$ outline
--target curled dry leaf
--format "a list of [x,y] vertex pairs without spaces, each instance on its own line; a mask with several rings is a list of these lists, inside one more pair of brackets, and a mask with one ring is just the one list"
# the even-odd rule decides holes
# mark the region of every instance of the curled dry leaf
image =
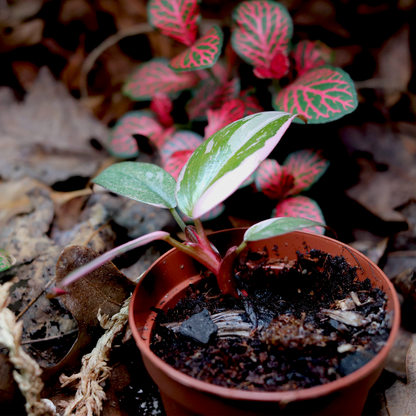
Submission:
[[[67,287],[67,293],[61,297],[63,303],[77,321],[79,329],[78,338],[71,350],[60,363],[43,371],[45,380],[63,370],[63,368],[68,375],[78,368],[82,357],[87,351],[90,344],[98,339],[102,332],[97,316],[99,308],[102,314],[112,316],[119,311],[124,301],[134,290],[135,284],[131,281],[116,268],[113,263],[109,262],[102,266]],[[98,253],[88,248],[80,246],[71,246],[64,250],[58,260],[56,268],[56,282],[58,283],[64,279],[68,273],[98,257]]]

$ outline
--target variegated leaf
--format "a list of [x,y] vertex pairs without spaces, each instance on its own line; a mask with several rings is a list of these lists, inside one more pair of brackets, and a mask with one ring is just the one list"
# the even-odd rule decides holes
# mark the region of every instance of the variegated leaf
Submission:
[[161,148],[158,150],[161,156],[162,166],[164,166],[171,155],[178,151],[183,150],[189,150],[193,151],[203,142],[203,138],[198,134],[191,131],[180,130],[175,132],[171,138],[165,141]]
[[289,43],[293,33],[293,24],[290,15],[285,7],[279,3],[269,0],[245,1],[239,4],[233,12],[233,18],[237,25],[233,28],[231,40],[233,48],[242,59],[253,66],[259,68],[272,71],[272,66],[273,59],[280,60],[279,54],[284,56],[288,56],[288,51]]
[[248,116],[229,125],[213,135],[195,150],[187,164],[181,172],[178,181],[176,193],[179,209],[187,216],[193,218],[199,218],[224,200],[236,190],[257,168],[261,162],[266,158],[276,145],[296,115],[280,112],[265,112]]
[[334,54],[333,50],[323,43],[319,41],[302,40],[296,45],[291,53],[295,62],[295,66],[298,76],[309,71],[314,68],[328,64],[332,64],[334,60]]
[[169,96],[166,94],[157,93],[153,98],[150,105],[150,109],[156,114],[159,121],[164,127],[169,127],[173,125],[174,121],[171,113],[173,109],[173,103]]
[[221,52],[223,41],[223,34],[221,30],[218,26],[214,25],[206,34],[199,39],[191,46],[170,61],[170,66],[175,72],[192,71],[212,67],[218,59]]
[[[299,195],[292,197],[288,198],[278,203],[273,213],[273,217],[297,217],[319,222],[325,224],[323,214],[317,202],[306,196]],[[311,228],[308,230],[321,234],[325,233],[320,226],[315,228]]]
[[271,199],[283,199],[290,191],[294,185],[294,178],[285,167],[280,165],[275,159],[265,159],[260,165],[256,172],[256,176],[255,183],[257,190],[262,192]]
[[309,189],[325,172],[329,166],[329,162],[321,156],[321,152],[308,149],[301,150],[288,155],[283,164],[286,169],[294,178],[294,185],[288,194],[293,195]]
[[286,217],[279,217],[265,220],[252,226],[245,232],[244,241],[256,241],[278,236],[306,228],[320,228],[322,227],[327,228],[324,223],[322,223],[304,218]]
[[304,115],[308,120],[308,124],[315,124],[328,122],[338,119],[355,110],[358,104],[357,97],[354,84],[349,75],[341,69],[328,66],[323,66],[311,70],[298,78],[292,83],[285,87],[278,93],[273,102],[273,106],[276,110],[294,112]]
[[[225,204],[221,203],[205,214],[199,219],[203,222],[212,220],[220,216],[225,210]],[[192,219],[184,215],[183,219],[185,223],[193,223]]]
[[207,119],[207,110],[219,108],[228,101],[238,97],[240,90],[240,83],[238,78],[235,78],[230,81],[222,84],[212,79],[207,79],[201,82],[197,89],[195,96],[191,99],[187,105],[187,111],[190,119],[199,121]]
[[129,162],[122,162],[110,166],[91,181],[115,193],[149,205],[170,209],[175,208],[177,204],[175,198],[175,189],[176,183],[173,177],[157,165],[147,163]]
[[172,154],[166,161],[164,168],[174,179],[178,178],[181,171],[188,161],[194,151],[192,150],[181,150]]
[[161,33],[170,37],[188,46],[192,45],[196,39],[200,17],[199,0],[150,0],[147,4],[147,10],[148,22],[154,27],[160,30]]
[[208,110],[207,112],[208,124],[205,128],[204,132],[205,134],[204,138],[208,138],[219,130],[231,123],[243,117],[245,112],[245,105],[241,99],[233,99],[233,100],[226,102],[220,109],[216,110]]
[[195,87],[199,83],[199,78],[194,72],[180,73],[174,72],[169,66],[169,61],[164,58],[155,58],[138,66],[136,70],[130,75],[122,89],[123,94],[135,101],[145,101],[150,100],[158,94],[166,94],[173,99],[181,91]]
[[151,141],[157,139],[163,132],[163,128],[158,122],[154,114],[148,111],[132,111],[123,115],[115,124],[110,133],[108,148],[109,152],[113,155],[120,158],[130,158],[138,156],[139,150],[136,141],[133,136],[135,134],[139,134],[148,137]]

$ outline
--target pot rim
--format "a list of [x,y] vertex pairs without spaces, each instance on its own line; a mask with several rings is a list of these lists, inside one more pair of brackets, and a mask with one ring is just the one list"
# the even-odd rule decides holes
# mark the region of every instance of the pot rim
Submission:
[[[388,339],[380,351],[367,363],[355,371],[339,379],[326,384],[297,390],[268,392],[240,390],[216,385],[196,379],[175,369],[154,354],[142,338],[135,324],[134,319],[133,307],[129,307],[129,322],[132,333],[140,352],[157,367],[173,380],[187,387],[224,398],[246,401],[279,402],[288,403],[294,401],[313,399],[331,394],[363,379],[377,369],[385,361],[397,335],[400,324],[400,305],[395,288],[383,271],[373,262],[359,251],[339,241],[332,238],[307,231],[294,231],[294,233],[311,234],[323,239],[342,246],[354,256],[360,257],[364,256],[372,268],[379,271],[384,284],[390,289],[392,296],[392,307],[393,321]],[[178,249],[173,248],[157,259],[141,277],[133,293],[130,305],[134,305],[139,286],[153,266]],[[210,235],[237,229],[238,228],[216,231]]]

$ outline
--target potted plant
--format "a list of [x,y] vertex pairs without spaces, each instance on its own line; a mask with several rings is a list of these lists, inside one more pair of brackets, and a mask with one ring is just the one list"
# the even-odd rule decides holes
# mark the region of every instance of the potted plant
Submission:
[[[225,127],[203,142],[192,154],[176,181],[158,165],[133,162],[123,162],[110,166],[92,181],[112,191],[141,202],[169,209],[187,236],[183,243],[173,239],[167,232],[157,231],[120,246],[68,275],[54,291],[61,294],[65,286],[123,252],[159,239],[169,242],[174,248],[159,259],[141,279],[135,291],[130,308],[130,324],[147,369],[158,385],[168,414],[356,414],[361,413],[368,391],[382,371],[383,364],[399,327],[399,304],[393,286],[377,266],[357,251],[333,239],[299,230],[324,225],[304,218],[275,218],[263,221],[245,230],[233,230],[229,233],[223,232],[207,237],[200,218],[230,195],[251,175],[274,148],[296,115],[282,112],[264,112],[248,116]],[[217,386],[195,379],[172,368],[149,349],[155,315],[150,308],[155,307],[166,310],[183,297],[190,282],[195,283],[201,279],[201,270],[207,269],[214,275],[221,295],[239,299],[248,295],[237,283],[234,266],[250,250],[257,250],[266,247],[272,258],[277,256],[275,245],[281,258],[295,259],[297,251],[305,251],[305,246],[325,252],[329,256],[343,256],[351,266],[359,269],[357,280],[370,279],[372,284],[385,292],[388,298],[387,311],[393,318],[389,337],[377,355],[356,371],[330,383],[305,389],[282,392],[243,391]],[[186,226],[178,213],[177,208],[188,217],[193,219],[195,226]]]

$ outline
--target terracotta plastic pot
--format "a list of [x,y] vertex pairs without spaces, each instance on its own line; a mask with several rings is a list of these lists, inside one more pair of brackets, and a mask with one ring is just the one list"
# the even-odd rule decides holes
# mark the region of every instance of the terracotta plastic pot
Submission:
[[[270,256],[275,252],[271,249],[277,244],[279,257],[286,257],[296,260],[296,252],[314,248],[335,255],[343,255],[352,266],[357,266],[358,277],[363,280],[368,277],[374,285],[385,291],[388,297],[387,308],[392,317],[392,326],[390,335],[385,345],[373,359],[353,373],[330,383],[310,388],[284,392],[253,392],[216,386],[193,378],[171,367],[155,355],[149,348],[155,313],[150,311],[152,305],[165,310],[169,307],[173,307],[184,294],[189,284],[199,282],[201,266],[197,262],[175,249],[169,251],[154,263],[142,278],[136,288],[131,301],[129,317],[130,326],[148,372],[159,388],[167,415],[338,415],[361,415],[369,391],[382,372],[386,358],[398,331],[400,319],[400,310],[397,295],[393,286],[387,277],[372,261],[356,250],[336,240],[309,232],[298,231],[271,239],[249,244],[254,250],[268,246]],[[230,247],[239,244],[242,240],[245,229],[233,229],[214,233],[209,237],[222,254]]]

